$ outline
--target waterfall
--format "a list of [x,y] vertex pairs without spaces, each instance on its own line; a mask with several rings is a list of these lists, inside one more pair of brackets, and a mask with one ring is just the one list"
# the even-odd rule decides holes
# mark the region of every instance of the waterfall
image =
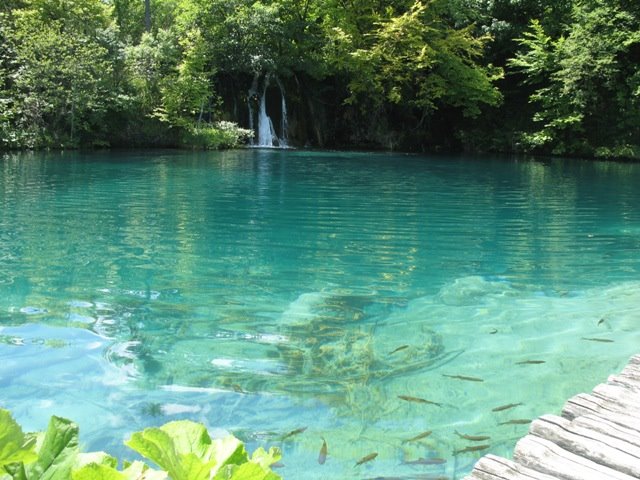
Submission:
[[[258,89],[260,74],[256,74],[249,90],[248,106],[249,120],[249,128],[256,133],[257,140],[252,140],[251,145],[261,147],[274,147],[287,148],[287,127],[288,129],[286,104],[283,85],[276,76],[276,80],[281,96],[281,108],[280,137],[278,135],[272,120],[267,112],[266,97],[270,81],[270,74],[265,74],[261,95],[258,94]],[[257,130],[255,127],[255,120],[256,115],[253,104],[257,100]]]
[[277,83],[279,87],[281,95],[281,136],[279,146],[282,148],[287,148],[288,146],[287,136],[288,128],[287,110],[286,105],[284,88],[279,78],[276,77]]
[[274,140],[278,143],[278,139],[270,117],[267,115],[266,106],[266,94],[269,83],[269,73],[265,77],[262,95],[260,99],[258,117],[258,146],[266,146],[270,147],[274,146]]

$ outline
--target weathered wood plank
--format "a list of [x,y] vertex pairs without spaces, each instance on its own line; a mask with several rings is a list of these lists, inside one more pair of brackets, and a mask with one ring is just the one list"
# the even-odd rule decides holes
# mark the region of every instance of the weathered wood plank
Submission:
[[605,480],[630,480],[634,477],[599,464],[568,451],[549,440],[532,435],[527,435],[517,443],[514,453],[514,461],[528,468],[557,477],[563,480],[585,480],[590,479]]
[[640,365],[628,364],[623,369],[621,373],[628,375],[632,377],[635,377],[640,379]]
[[617,422],[613,419],[595,415],[584,415],[573,420],[572,424],[578,427],[587,428],[617,438],[637,447],[640,447],[640,419],[626,415],[618,415]]
[[601,399],[607,403],[607,409],[623,410],[639,417],[640,417],[640,392],[635,392],[620,385],[606,384],[598,384],[593,390],[592,395]]
[[471,476],[468,477],[464,480],[558,480],[558,477],[553,476],[532,470],[507,459],[489,454],[480,459],[475,466]]
[[622,374],[617,375],[610,375],[607,380],[607,383],[617,385],[619,385],[631,390],[640,392],[640,379],[632,378]]
[[[595,413],[614,412],[633,415],[640,418],[640,397],[636,402],[630,401],[624,397],[618,397],[607,395],[601,389],[598,394],[579,394],[571,398],[565,405],[562,412],[562,416],[566,418],[571,419],[584,414]],[[602,386],[598,385],[596,389]]]
[[550,441],[567,451],[596,463],[636,477],[640,477],[640,448],[619,439],[582,427],[574,425],[571,421],[554,415],[544,415],[531,424],[530,433]]
[[623,377],[634,389],[638,389],[640,386],[640,365],[628,365],[617,375],[611,375],[614,377]]
[[595,395],[602,395],[603,397],[611,398],[636,405],[640,400],[640,392],[623,387],[619,385],[612,385],[605,383],[596,385],[592,392]]
[[580,393],[569,399],[565,404],[562,411],[562,416],[570,420],[582,415],[597,413],[599,413],[606,409],[603,402],[599,399],[589,394],[584,393]]
[[602,409],[595,403],[593,403],[587,394],[581,394],[570,399],[565,406],[562,412],[562,417],[574,421],[579,418],[594,416],[599,418],[627,428],[640,434],[640,418],[629,414],[626,412],[616,412]]

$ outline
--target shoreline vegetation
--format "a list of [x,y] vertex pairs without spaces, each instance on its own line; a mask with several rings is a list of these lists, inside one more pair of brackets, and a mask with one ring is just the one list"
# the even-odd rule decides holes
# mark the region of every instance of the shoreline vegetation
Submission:
[[20,480],[45,478],[53,480],[189,480],[277,480],[282,478],[271,470],[271,466],[277,464],[282,457],[279,448],[271,447],[268,452],[261,448],[256,449],[250,457],[243,443],[232,435],[221,438],[212,439],[203,424],[185,420],[175,421],[133,433],[124,444],[161,468],[157,470],[141,461],[123,461],[119,471],[119,460],[103,452],[82,452],[79,443],[79,427],[70,420],[53,416],[45,432],[25,433],[7,410],[0,408],[0,477],[4,479]]
[[395,0],[354,2],[307,0],[5,0],[0,7],[0,150],[99,148],[232,148],[243,145],[433,152],[493,152],[622,159],[640,159],[640,4],[629,0],[491,0]]

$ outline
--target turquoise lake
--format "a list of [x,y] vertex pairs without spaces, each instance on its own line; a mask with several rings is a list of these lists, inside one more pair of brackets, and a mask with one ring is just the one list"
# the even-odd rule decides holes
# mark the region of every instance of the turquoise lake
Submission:
[[[253,449],[261,445],[282,447],[284,466],[276,470],[286,479],[461,478],[483,453],[508,456],[529,426],[504,423],[559,412],[569,396],[589,390],[622,368],[631,355],[640,352],[640,165],[569,160],[532,160],[502,157],[461,157],[266,150],[245,150],[217,153],[163,152],[21,154],[0,156],[0,406],[9,409],[26,430],[43,430],[52,414],[78,421],[84,448],[134,458],[122,442],[134,431],[182,417],[205,423],[212,434],[234,433]],[[323,437],[330,453],[324,466],[317,462]],[[492,437],[481,443],[462,439],[457,433]],[[377,459],[355,467],[357,460],[376,451]],[[482,452],[462,452],[468,445],[490,445]],[[426,399],[433,404],[402,400],[401,396]],[[303,432],[283,440],[285,433],[307,427]],[[497,413],[491,409],[513,403],[518,405]],[[407,441],[425,431],[433,432],[420,440]],[[406,463],[423,457],[428,465]]]

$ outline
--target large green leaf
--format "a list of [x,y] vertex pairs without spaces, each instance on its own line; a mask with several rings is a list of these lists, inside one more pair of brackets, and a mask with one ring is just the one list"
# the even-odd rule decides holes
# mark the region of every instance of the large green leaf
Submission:
[[167,472],[150,469],[144,462],[136,461],[126,467],[123,471],[124,476],[128,480],[167,480]]
[[37,449],[38,455],[36,462],[26,466],[26,477],[30,480],[59,480],[71,478],[71,471],[76,462],[79,451],[78,442],[78,426],[69,420],[53,416],[50,421],[47,431],[38,443]]
[[[109,462],[100,463],[102,461],[99,457],[98,462],[85,464],[72,472],[72,480],[167,480],[167,472],[152,470],[142,462],[137,461],[129,465],[121,472],[116,469],[114,465]],[[94,455],[88,453],[86,457]],[[104,452],[96,452],[100,455]]]
[[211,440],[204,426],[188,421],[181,421],[177,422],[171,422],[159,428],[148,428],[141,432],[136,432],[125,444],[152,461],[168,472],[172,480],[208,480],[212,469],[215,464],[215,460],[211,460]]
[[264,467],[257,463],[248,462],[241,465],[227,465],[217,473],[213,480],[280,480],[281,478],[269,469]]
[[215,462],[215,470],[211,473],[215,474],[222,466],[232,464],[242,464],[250,460],[242,442],[233,436],[230,435],[221,439],[217,439],[213,441],[213,454]]
[[127,477],[121,472],[110,466],[96,463],[90,463],[72,472],[72,480],[127,480]]
[[118,461],[116,458],[111,456],[104,452],[100,451],[101,452],[96,452],[82,453],[78,454],[74,469],[79,469],[87,465],[91,464],[95,464],[115,468],[117,467]]
[[271,447],[268,452],[261,447],[254,451],[251,458],[251,462],[260,464],[264,469],[269,469],[271,465],[279,461],[282,457],[282,453],[280,449],[275,447]]
[[171,422],[159,428],[148,428],[141,432],[135,432],[126,444],[167,471],[173,480],[208,480],[220,470],[224,465],[233,464],[241,464],[248,461],[248,456],[241,441],[232,436],[212,441],[205,427],[201,424],[185,420],[181,421]]
[[25,435],[20,427],[7,410],[0,409],[0,471],[4,465],[21,462],[26,463],[34,461],[37,457],[34,449],[35,441],[35,437],[31,435]]

